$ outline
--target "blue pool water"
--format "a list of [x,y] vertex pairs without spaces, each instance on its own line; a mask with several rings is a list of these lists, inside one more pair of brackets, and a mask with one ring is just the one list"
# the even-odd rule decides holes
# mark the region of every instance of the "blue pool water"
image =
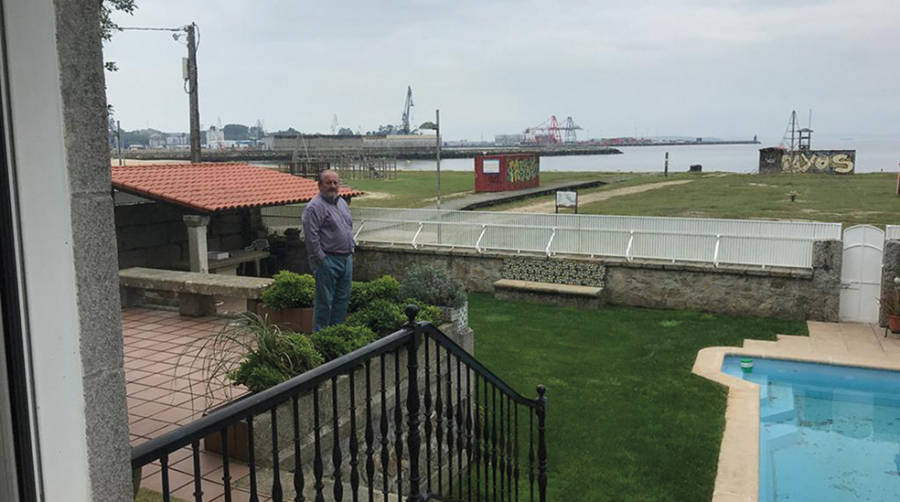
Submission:
[[726,356],[722,369],[725,373],[760,385],[760,502],[793,501],[900,501],[900,372],[754,358],[752,372],[746,373],[740,367],[740,356]]

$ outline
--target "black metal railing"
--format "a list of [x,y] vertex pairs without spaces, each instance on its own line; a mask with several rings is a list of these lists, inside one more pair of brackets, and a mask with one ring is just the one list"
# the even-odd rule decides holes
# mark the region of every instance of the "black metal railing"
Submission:
[[[460,500],[545,501],[547,488],[546,399],[544,386],[537,386],[537,399],[524,398],[438,329],[427,323],[414,321],[419,309],[412,305],[406,309],[409,323],[393,334],[278,385],[229,404],[185,426],[133,447],[132,467],[136,470],[158,461],[158,488],[166,502],[177,496],[201,502],[222,495],[210,492],[210,483],[224,493],[224,500],[334,500],[352,500],[374,500],[378,491],[383,500]],[[201,440],[221,453],[221,469],[201,465]],[[246,462],[248,474],[236,483],[231,477],[235,454]],[[192,469],[180,468],[173,484],[172,460],[188,465],[178,452],[188,447]],[[328,447],[332,456],[328,473],[324,472]],[[330,399],[330,407],[320,406],[321,399]]]

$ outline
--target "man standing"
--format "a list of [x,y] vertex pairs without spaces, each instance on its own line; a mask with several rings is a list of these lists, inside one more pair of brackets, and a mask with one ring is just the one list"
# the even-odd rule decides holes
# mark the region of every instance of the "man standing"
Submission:
[[308,203],[302,214],[302,221],[306,248],[310,263],[316,282],[316,292],[314,306],[314,331],[343,322],[348,308],[352,277],[352,257],[354,250],[352,227],[352,219],[348,204],[338,196],[339,184],[338,174],[332,170],[323,170],[318,177],[319,194]]

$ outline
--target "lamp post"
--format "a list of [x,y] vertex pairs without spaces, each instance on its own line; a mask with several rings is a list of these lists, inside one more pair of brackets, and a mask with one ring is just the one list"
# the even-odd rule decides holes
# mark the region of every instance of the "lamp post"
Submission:
[[425,122],[418,128],[423,129],[435,130],[436,134],[436,196],[437,194],[436,202],[436,206],[439,211],[441,202],[440,187],[440,170],[441,148],[441,139],[439,121],[439,109],[436,109],[436,122]]

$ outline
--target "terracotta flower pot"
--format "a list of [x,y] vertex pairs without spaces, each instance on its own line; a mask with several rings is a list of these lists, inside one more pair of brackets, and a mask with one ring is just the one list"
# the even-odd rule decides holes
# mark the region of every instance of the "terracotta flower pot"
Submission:
[[313,332],[314,321],[313,308],[294,308],[278,310],[272,310],[260,304],[257,313],[262,316],[267,316],[277,326],[283,330],[291,331],[309,334]]
[[888,315],[888,327],[892,333],[900,333],[900,315]]

